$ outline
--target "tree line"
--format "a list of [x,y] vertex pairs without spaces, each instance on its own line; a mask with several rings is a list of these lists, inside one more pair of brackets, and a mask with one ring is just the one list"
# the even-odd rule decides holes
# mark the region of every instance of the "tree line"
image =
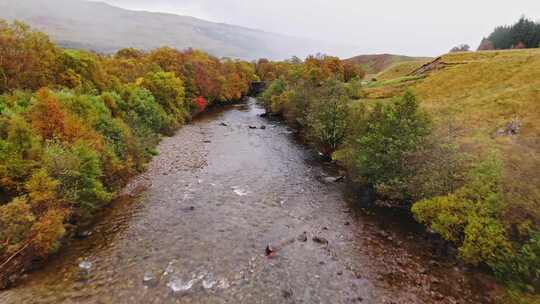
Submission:
[[54,45],[46,35],[18,22],[10,23],[0,20],[0,288],[8,286],[35,260],[41,259],[58,250],[65,239],[74,233],[74,227],[89,219],[101,208],[111,203],[116,193],[132,177],[145,169],[145,164],[157,153],[155,148],[161,136],[170,135],[209,105],[238,100],[247,94],[252,81],[258,80],[252,63],[229,59],[219,59],[197,50],[177,50],[165,47],[146,52],[130,48],[121,50],[113,55],[101,55],[86,51],[62,49]]
[[540,23],[529,19],[523,16],[517,22],[512,25],[508,25],[496,27],[492,33],[488,37],[483,39],[478,50],[510,49],[535,48],[540,47]]

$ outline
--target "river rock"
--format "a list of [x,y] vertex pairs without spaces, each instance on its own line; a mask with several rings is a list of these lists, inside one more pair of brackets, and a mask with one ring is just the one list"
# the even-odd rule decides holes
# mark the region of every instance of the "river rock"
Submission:
[[143,277],[143,285],[147,287],[154,287],[158,285],[159,281],[160,280],[150,273],[145,273]]
[[323,180],[328,183],[333,183],[340,182],[344,180],[344,177],[343,176],[339,176],[337,177],[325,177]]
[[79,268],[79,278],[77,278],[81,281],[86,281],[88,278],[92,267],[92,263],[86,260],[84,260],[80,262],[78,266]]
[[299,235],[297,239],[299,240],[297,241],[303,242],[307,242],[307,232],[303,232],[303,233]]
[[92,235],[92,231],[88,230],[85,230],[81,231],[77,231],[76,235],[74,236],[79,239],[83,239],[87,238]]
[[194,280],[185,281],[177,278],[172,279],[174,280],[169,281],[169,283],[167,283],[167,287],[169,287],[172,292],[172,293],[176,295],[185,293],[191,290],[195,282]]
[[92,267],[92,263],[86,260],[84,260],[80,262],[79,265],[78,265],[81,270],[84,271],[88,272]]
[[328,245],[328,240],[322,237],[316,236],[315,235],[312,239],[314,242],[325,245]]
[[282,296],[285,298],[291,298],[293,296],[293,292],[289,290],[282,290]]

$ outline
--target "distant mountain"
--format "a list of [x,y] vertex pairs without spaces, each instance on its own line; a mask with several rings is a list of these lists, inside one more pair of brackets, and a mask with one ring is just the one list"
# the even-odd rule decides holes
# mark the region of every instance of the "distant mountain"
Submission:
[[121,48],[132,47],[146,50],[162,46],[168,46],[180,49],[191,47],[201,49],[219,57],[232,57],[246,59],[266,58],[273,59],[285,59],[295,55],[301,57],[319,52],[339,55],[344,54],[344,50],[351,50],[350,46],[325,43],[282,35],[231,25],[211,22],[187,16],[127,10],[99,2],[91,2],[80,0],[0,0],[0,18],[11,20],[20,20],[48,34],[59,44],[64,47],[89,49],[99,52],[113,52]]
[[385,70],[393,65],[397,63],[413,61],[426,61],[432,59],[428,57],[412,57],[399,55],[387,54],[378,54],[374,55],[361,55],[344,60],[345,61],[351,62],[362,65],[368,74],[377,74]]

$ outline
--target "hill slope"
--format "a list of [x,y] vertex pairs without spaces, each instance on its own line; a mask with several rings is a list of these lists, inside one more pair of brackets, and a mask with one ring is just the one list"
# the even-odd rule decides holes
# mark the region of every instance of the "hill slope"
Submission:
[[65,47],[89,49],[100,52],[112,52],[125,47],[133,47],[146,50],[166,45],[174,48],[183,49],[190,47],[201,49],[219,57],[232,57],[246,59],[254,59],[264,57],[272,59],[282,59],[289,58],[293,55],[304,56],[310,53],[335,51],[349,47],[322,43],[304,39],[269,33],[237,26],[210,22],[192,17],[169,14],[126,10],[103,3],[78,0],[0,0],[0,18],[11,20],[17,19],[49,34],[56,42]]
[[427,57],[412,57],[399,55],[387,54],[378,54],[374,55],[361,55],[350,58],[344,61],[362,65],[368,74],[377,74],[387,69],[393,65],[399,63],[403,62],[420,61],[426,61],[432,59]]
[[[523,228],[522,225],[537,225],[540,218],[540,172],[540,139],[540,49],[493,51],[457,53],[444,55],[425,67],[419,74],[370,83],[366,91],[366,102],[389,98],[400,95],[407,89],[412,90],[420,99],[424,107],[433,114],[438,128],[453,128],[462,149],[474,155],[484,156],[491,151],[498,151],[505,164],[505,186],[508,199],[512,202],[507,220]],[[516,129],[508,133],[509,128]]]

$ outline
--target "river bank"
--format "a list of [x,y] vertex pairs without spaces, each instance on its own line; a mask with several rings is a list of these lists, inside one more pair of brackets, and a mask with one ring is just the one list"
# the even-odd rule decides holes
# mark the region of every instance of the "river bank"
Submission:
[[[148,171],[135,179],[127,186],[119,203],[113,205],[84,239],[75,240],[69,248],[54,259],[44,268],[28,275],[19,287],[0,293],[0,303],[327,303],[492,303],[495,289],[491,280],[474,271],[469,271],[437,256],[425,248],[412,227],[396,218],[357,207],[356,199],[347,194],[346,184],[327,181],[333,172],[320,162],[317,154],[302,146],[285,125],[259,117],[264,112],[251,98],[247,104],[230,105],[223,109],[213,109],[182,128],[175,136],[163,140],[159,147],[160,154],[149,164]],[[264,250],[270,243],[276,251],[271,258],[265,256]]]

